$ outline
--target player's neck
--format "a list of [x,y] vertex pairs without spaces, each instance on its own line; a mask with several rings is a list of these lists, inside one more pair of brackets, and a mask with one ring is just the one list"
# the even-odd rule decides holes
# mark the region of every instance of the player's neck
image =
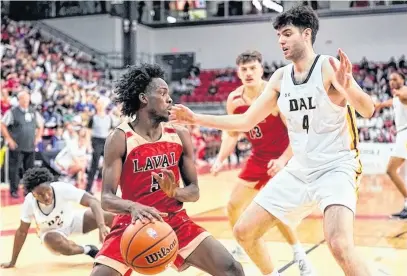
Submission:
[[246,85],[244,88],[244,92],[245,96],[249,98],[250,99],[255,99],[261,94],[263,86],[263,81],[261,81],[258,85],[254,86],[247,87]]
[[159,140],[162,134],[162,130],[161,123],[160,121],[156,121],[149,118],[142,118],[138,115],[135,120],[131,123],[135,132],[142,136],[144,138],[148,140],[153,141]]
[[312,48],[307,50],[306,50],[302,56],[297,60],[293,61],[294,69],[295,72],[301,73],[308,72],[310,69],[315,59],[316,55],[316,54]]

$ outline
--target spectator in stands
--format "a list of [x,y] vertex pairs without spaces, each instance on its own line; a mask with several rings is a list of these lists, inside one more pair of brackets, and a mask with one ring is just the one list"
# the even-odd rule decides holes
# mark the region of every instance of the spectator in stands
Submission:
[[43,128],[43,121],[40,114],[30,107],[30,97],[27,91],[23,91],[18,94],[18,101],[19,105],[7,111],[2,119],[1,127],[1,131],[8,145],[10,152],[9,159],[10,195],[14,198],[18,198],[18,187],[20,180],[19,169],[23,168],[23,173],[34,166],[35,152],[35,147],[41,140]]
[[97,171],[99,167],[99,163],[100,157],[104,155],[104,145],[107,138],[109,134],[111,129],[115,127],[113,119],[110,115],[106,113],[106,109],[109,104],[109,99],[103,96],[97,100],[96,105],[96,113],[90,120],[88,125],[89,135],[91,138],[91,143],[93,151],[92,158],[91,166],[88,175],[88,182],[86,188],[87,192],[91,193],[94,179]]

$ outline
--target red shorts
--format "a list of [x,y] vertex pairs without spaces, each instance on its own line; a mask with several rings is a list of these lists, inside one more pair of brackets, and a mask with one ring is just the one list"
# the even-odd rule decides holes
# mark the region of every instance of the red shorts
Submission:
[[[179,250],[178,255],[174,263],[175,267],[178,269],[182,267],[186,259],[198,246],[202,241],[210,235],[206,230],[191,221],[191,220],[184,209],[176,213],[170,213],[168,217],[163,218],[173,229],[177,236],[179,244]],[[102,264],[110,267],[117,271],[123,275],[130,275],[132,270],[127,266],[122,258],[120,250],[120,243],[122,234],[126,228],[131,222],[131,215],[117,215],[114,220],[110,234],[106,238],[101,249],[96,257],[95,262],[96,263]]]
[[255,183],[251,187],[257,190],[259,190],[263,188],[271,178],[267,173],[268,167],[267,169],[268,162],[264,162],[254,159],[251,155],[247,160],[240,172],[238,176],[239,176],[239,178],[248,182]]

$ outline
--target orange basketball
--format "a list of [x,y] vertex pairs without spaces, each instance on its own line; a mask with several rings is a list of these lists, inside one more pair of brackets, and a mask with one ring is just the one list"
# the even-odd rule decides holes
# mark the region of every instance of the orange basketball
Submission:
[[174,262],[178,253],[178,240],[176,235],[172,228],[167,223],[157,221],[154,223],[150,223],[142,224],[139,220],[134,224],[130,224],[125,230],[121,239],[120,248],[122,257],[129,267],[131,267],[136,272],[147,275],[153,275],[164,271]]

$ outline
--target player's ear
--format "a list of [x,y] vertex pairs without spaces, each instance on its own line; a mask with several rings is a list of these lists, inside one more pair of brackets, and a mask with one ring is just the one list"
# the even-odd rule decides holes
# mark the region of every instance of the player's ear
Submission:
[[310,28],[306,28],[303,32],[303,34],[304,38],[309,39],[311,40],[312,36],[311,38],[312,34],[312,29]]
[[146,104],[147,104],[147,98],[145,94],[144,93],[140,93],[139,95],[139,99],[141,103]]

